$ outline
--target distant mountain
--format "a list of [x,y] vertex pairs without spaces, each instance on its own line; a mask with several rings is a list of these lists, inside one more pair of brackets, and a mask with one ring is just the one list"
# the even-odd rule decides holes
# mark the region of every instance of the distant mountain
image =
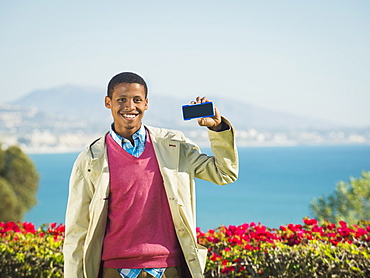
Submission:
[[[104,101],[105,93],[103,90],[73,86],[65,86],[61,87],[34,91],[10,104],[22,107],[31,107],[36,108],[42,113],[51,121],[57,121],[72,122],[92,131],[105,131],[111,120],[110,111],[104,107]],[[334,124],[316,119],[308,118],[270,110],[254,106],[243,102],[230,100],[226,98],[212,97],[212,99],[224,116],[228,118],[236,128],[243,129],[253,128],[264,129],[324,129],[338,127]],[[149,109],[146,113],[144,120],[146,124],[171,128],[193,128],[195,125],[193,121],[187,122],[182,121],[181,106],[188,103],[188,99],[177,98],[173,97],[153,94],[149,96]]]
[[23,97],[9,104],[27,107],[35,107],[44,112],[65,117],[72,117],[85,118],[85,117],[98,119],[104,108],[104,92],[97,89],[86,88],[73,86],[65,86],[61,87],[43,90],[36,90]]

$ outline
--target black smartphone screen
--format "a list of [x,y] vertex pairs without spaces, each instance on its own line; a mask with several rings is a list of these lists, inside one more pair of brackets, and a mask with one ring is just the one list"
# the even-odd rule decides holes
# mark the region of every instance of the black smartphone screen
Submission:
[[205,102],[205,103],[189,105],[184,105],[182,106],[183,116],[184,120],[189,120],[195,118],[207,117],[211,117],[214,116],[214,112],[213,103],[211,102]]

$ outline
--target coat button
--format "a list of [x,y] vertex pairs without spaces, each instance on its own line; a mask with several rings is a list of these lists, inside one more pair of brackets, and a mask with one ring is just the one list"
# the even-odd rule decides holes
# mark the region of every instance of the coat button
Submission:
[[176,199],[174,197],[170,197],[169,200],[174,201]]

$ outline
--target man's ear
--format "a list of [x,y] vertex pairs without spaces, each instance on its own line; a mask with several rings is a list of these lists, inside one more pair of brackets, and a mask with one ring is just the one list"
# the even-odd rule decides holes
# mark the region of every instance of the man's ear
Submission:
[[148,105],[149,101],[147,97],[145,100],[145,106],[144,110],[148,110],[149,106]]
[[106,96],[105,99],[105,107],[109,109],[111,109],[111,101],[112,101],[110,97]]

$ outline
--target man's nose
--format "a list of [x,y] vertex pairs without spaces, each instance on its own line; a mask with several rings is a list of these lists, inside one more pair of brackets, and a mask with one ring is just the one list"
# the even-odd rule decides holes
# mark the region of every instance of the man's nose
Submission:
[[135,107],[134,102],[133,100],[130,100],[126,101],[125,105],[125,109],[129,110],[130,111],[134,109]]

